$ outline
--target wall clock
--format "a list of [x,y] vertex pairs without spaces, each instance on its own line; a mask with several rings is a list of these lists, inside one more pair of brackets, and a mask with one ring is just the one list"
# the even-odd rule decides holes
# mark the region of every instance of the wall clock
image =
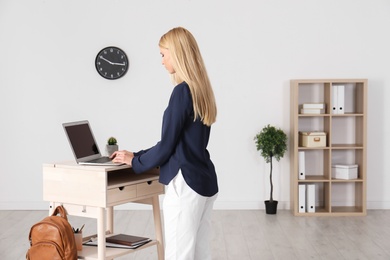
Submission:
[[112,46],[102,49],[97,55],[95,61],[95,66],[97,71],[103,78],[112,80],[121,78],[125,75],[128,69],[129,65],[128,57],[124,51],[117,47]]

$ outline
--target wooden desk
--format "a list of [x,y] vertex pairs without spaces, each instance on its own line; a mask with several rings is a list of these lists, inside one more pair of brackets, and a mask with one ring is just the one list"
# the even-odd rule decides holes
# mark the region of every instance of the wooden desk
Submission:
[[[159,170],[155,169],[141,174],[135,174],[129,166],[83,166],[79,165],[74,162],[65,162],[66,163],[43,164],[43,199],[50,202],[50,207],[49,214],[52,214],[56,206],[63,205],[69,215],[94,218],[97,218],[98,247],[88,246],[84,246],[82,251],[79,251],[79,258],[84,259],[111,259],[148,247],[156,245],[158,253],[158,260],[164,260],[164,255],[163,240],[159,200],[158,195],[164,194],[164,186],[158,182],[159,174]],[[153,209],[156,238],[157,239],[135,250],[128,249],[106,248],[105,235],[114,233],[113,226],[113,207],[129,202],[151,204]]]

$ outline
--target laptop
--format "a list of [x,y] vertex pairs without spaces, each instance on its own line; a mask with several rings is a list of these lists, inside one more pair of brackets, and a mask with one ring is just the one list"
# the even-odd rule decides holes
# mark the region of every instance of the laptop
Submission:
[[112,162],[112,160],[107,156],[102,156],[93,134],[88,119],[83,121],[71,122],[62,124],[71,147],[77,163],[84,165],[102,165],[106,166],[115,165],[120,165],[122,164]]

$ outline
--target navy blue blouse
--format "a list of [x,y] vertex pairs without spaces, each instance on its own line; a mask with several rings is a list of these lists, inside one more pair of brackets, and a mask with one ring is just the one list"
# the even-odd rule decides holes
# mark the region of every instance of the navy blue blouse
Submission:
[[161,140],[154,146],[146,150],[142,150],[134,154],[135,156],[132,161],[133,170],[137,173],[141,173],[156,167],[160,166],[160,182],[166,185],[175,177],[180,169],[186,182],[194,191],[203,196],[209,197],[215,195],[218,191],[217,176],[207,148],[211,128],[203,124],[198,117],[194,122],[194,115],[192,99],[188,84],[184,82],[174,87],[168,106],[165,111],[163,117]]

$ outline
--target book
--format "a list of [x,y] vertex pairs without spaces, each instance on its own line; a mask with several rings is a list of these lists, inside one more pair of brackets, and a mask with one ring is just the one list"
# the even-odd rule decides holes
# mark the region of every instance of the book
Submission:
[[312,109],[302,108],[301,110],[301,114],[321,114],[321,111],[323,110],[319,109]]
[[307,109],[323,109],[325,108],[324,103],[304,103],[302,106],[302,108]]
[[117,235],[106,237],[106,241],[107,243],[111,243],[124,245],[133,246],[142,243],[146,242],[151,239],[148,238],[135,236],[124,234],[117,234]]
[[[135,249],[152,241],[150,238],[140,237],[123,234],[120,234],[109,237],[106,237],[106,247],[116,248],[131,249]],[[98,241],[96,237],[95,237],[84,243],[83,244],[83,245],[90,246],[96,246],[98,245]]]

